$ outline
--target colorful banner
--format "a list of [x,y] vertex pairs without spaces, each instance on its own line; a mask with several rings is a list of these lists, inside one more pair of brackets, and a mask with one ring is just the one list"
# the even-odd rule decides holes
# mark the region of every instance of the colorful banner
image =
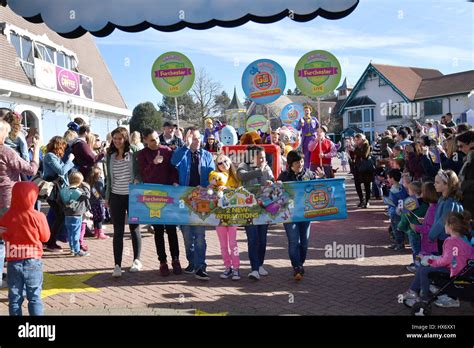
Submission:
[[207,226],[256,225],[321,220],[346,219],[347,215],[345,187],[344,179],[322,179],[299,182],[277,183],[267,186],[256,186],[249,188],[226,189],[222,191],[204,188],[150,184],[130,185],[129,212],[129,223],[142,224],[202,225]]
[[286,76],[284,71],[278,63],[268,59],[260,59],[248,65],[242,76],[242,87],[247,97],[254,102],[258,104],[265,104],[273,102],[281,96],[284,92],[286,84]]
[[298,103],[290,103],[285,106],[282,110],[280,116],[280,121],[281,119],[283,125],[288,127],[290,126],[294,128],[297,128],[300,120],[304,115],[304,109],[302,105]]
[[151,74],[153,83],[156,89],[162,94],[169,97],[177,97],[186,93],[193,85],[195,77],[194,67],[191,61],[184,55],[178,52],[167,52],[158,57],[153,64]]
[[48,62],[35,58],[34,62],[35,66],[35,83],[37,87],[61,92],[89,99],[93,99],[93,87],[92,78],[64,68]]
[[340,82],[341,76],[341,67],[336,57],[327,51],[319,50],[306,53],[298,62],[294,71],[294,77],[297,86],[304,95],[316,97],[323,96],[335,90]]

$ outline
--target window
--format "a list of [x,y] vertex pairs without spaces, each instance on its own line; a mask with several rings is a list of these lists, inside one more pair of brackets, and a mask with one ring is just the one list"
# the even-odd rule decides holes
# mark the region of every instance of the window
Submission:
[[370,109],[365,109],[363,110],[364,114],[364,121],[362,122],[367,123],[371,122],[370,111]]
[[47,62],[55,64],[54,63],[54,54],[55,50],[51,47],[39,43],[35,43],[36,49],[36,56],[41,59]]
[[356,110],[352,111],[349,111],[349,122],[350,124],[355,123],[361,123],[362,121],[362,110]]
[[441,98],[436,100],[424,101],[424,116],[428,116],[439,115],[443,113],[442,102]]
[[371,122],[374,122],[374,109],[370,109],[371,117]]
[[387,84],[384,79],[380,78],[379,79],[379,87],[382,86],[388,85]]

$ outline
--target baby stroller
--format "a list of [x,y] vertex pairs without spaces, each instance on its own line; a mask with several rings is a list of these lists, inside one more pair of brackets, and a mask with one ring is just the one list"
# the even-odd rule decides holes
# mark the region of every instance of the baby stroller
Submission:
[[415,303],[411,309],[411,314],[417,316],[429,316],[431,313],[431,309],[432,303],[436,300],[438,296],[445,294],[451,297],[457,297],[461,300],[470,301],[472,306],[474,307],[474,260],[468,260],[466,266],[455,277],[449,278],[449,275],[444,273],[434,273],[430,274],[430,278],[435,286],[441,287],[440,288],[427,303],[422,301]]

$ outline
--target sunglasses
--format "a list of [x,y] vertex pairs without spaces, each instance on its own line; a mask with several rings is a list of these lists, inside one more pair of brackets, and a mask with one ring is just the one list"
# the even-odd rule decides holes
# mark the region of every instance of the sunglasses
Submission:
[[225,161],[223,162],[219,162],[216,164],[221,165],[226,164],[229,162]]

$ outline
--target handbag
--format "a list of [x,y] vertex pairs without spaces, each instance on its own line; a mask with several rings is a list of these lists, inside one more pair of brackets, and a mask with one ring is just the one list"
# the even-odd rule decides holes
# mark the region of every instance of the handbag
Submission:
[[41,201],[46,201],[51,194],[53,190],[54,186],[54,182],[49,182],[42,179],[40,174],[36,174],[31,180],[34,184],[38,186],[39,189],[38,198]]
[[359,163],[358,168],[359,172],[362,173],[368,173],[373,172],[375,171],[375,167],[373,159],[370,157],[369,157],[365,159],[362,158]]
[[53,181],[49,183],[53,184],[52,190],[51,190],[49,195],[47,196],[45,200],[51,207],[55,206],[56,207],[61,207],[64,205],[61,199],[60,195],[60,191],[64,183],[64,181],[60,178],[58,178]]

